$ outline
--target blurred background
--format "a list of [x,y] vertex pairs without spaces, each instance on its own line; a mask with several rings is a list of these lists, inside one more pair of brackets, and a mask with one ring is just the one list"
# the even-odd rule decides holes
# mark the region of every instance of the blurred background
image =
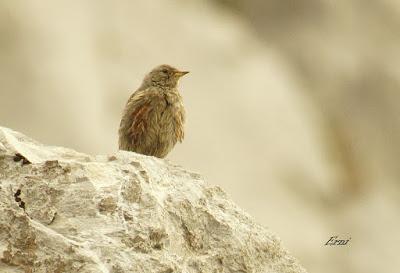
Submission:
[[[128,97],[139,85],[144,75],[156,65],[166,63],[192,72],[181,80],[180,87],[187,111],[186,138],[168,157],[171,161],[203,175],[209,184],[219,185],[243,208],[260,222],[278,234],[287,248],[310,272],[355,273],[398,272],[400,265],[400,183],[400,2],[396,0],[346,1],[311,0],[206,0],[98,1],[7,1],[0,1],[0,125],[22,132],[43,143],[68,147],[91,154],[113,154],[117,149],[117,131],[122,110]],[[330,237],[336,235],[343,239],[352,238],[347,246],[335,247],[323,246]]]

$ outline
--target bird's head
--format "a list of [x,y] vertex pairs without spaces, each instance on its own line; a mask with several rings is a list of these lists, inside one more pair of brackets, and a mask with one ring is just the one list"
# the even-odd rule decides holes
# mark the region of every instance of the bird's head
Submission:
[[155,68],[149,73],[146,76],[143,81],[142,87],[143,86],[147,87],[150,86],[157,86],[167,88],[172,88],[176,87],[179,79],[186,74],[190,72],[186,71],[181,71],[171,66],[167,65],[160,65]]

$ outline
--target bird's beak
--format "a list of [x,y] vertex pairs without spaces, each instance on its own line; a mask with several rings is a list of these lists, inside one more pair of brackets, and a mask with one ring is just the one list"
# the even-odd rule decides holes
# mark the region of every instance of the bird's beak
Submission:
[[175,72],[175,76],[176,75],[179,77],[181,77],[189,73],[189,71],[179,71]]

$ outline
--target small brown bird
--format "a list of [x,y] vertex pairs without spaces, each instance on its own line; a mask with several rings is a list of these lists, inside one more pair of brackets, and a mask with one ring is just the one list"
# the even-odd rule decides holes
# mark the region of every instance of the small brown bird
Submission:
[[130,97],[125,107],[121,121],[119,131],[119,149],[164,158],[172,149],[177,141],[183,142],[184,134],[183,126],[185,119],[185,113],[181,96],[178,91],[177,87],[178,79],[189,72],[180,70],[168,65],[160,65],[146,75],[141,85]]

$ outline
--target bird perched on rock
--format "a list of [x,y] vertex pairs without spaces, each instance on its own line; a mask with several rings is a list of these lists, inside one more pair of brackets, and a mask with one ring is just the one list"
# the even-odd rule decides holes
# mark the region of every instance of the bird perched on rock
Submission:
[[172,149],[177,141],[182,142],[184,135],[183,125],[185,120],[185,113],[181,96],[178,91],[177,86],[178,80],[184,75],[188,73],[187,71],[181,71],[169,65],[160,65],[146,75],[141,85],[130,97],[125,107],[120,124],[119,133],[119,149],[164,158]]

